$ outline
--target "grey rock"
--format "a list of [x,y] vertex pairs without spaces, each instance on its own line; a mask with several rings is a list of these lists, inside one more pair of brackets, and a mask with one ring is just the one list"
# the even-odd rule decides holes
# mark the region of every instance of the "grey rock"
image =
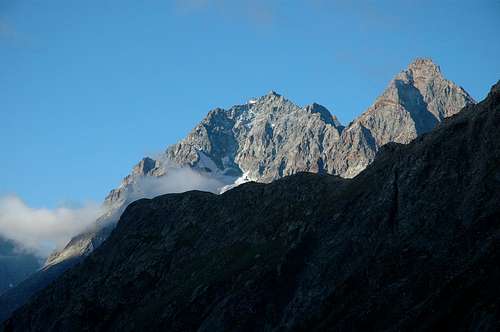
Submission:
[[351,178],[358,174],[371,163],[380,147],[390,142],[407,144],[413,140],[419,135],[429,131],[446,118],[459,112],[462,108],[475,102],[465,90],[443,77],[439,67],[429,59],[418,59],[410,64],[408,68],[400,73],[391,81],[386,89],[368,110],[350,124],[344,132],[338,144],[332,149],[328,151],[327,166],[327,171],[332,174],[337,174],[343,177]]
[[167,157],[179,164],[193,167],[204,170],[237,176],[245,175],[250,179],[262,182],[268,182],[301,170],[319,170],[318,166],[324,142],[333,143],[339,139],[342,126],[324,107],[316,104],[301,108],[273,91],[267,95],[257,99],[245,105],[234,106],[228,110],[215,109],[183,140],[167,149]]
[[370,164],[379,148],[389,142],[408,143],[421,134],[429,131],[445,118],[456,113],[474,101],[465,90],[444,78],[438,66],[428,59],[417,59],[393,79],[383,93],[368,110],[344,129],[337,119],[323,106],[315,104],[301,108],[274,92],[244,105],[235,106],[227,110],[215,109],[183,140],[166,150],[168,157],[177,163],[196,167],[200,161],[202,153],[210,159],[214,167],[206,167],[205,163],[202,168],[234,174],[246,174],[249,179],[260,182],[269,182],[282,177],[304,171],[315,172],[325,172],[349,178],[354,177]]

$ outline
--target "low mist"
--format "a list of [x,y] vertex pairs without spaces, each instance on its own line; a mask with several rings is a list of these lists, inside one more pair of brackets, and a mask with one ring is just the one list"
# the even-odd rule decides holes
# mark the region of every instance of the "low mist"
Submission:
[[195,171],[187,167],[172,167],[167,169],[166,174],[161,177],[157,177],[147,176],[139,178],[135,184],[132,192],[130,192],[130,202],[142,198],[152,198],[162,194],[173,193],[179,193],[191,190],[197,190],[206,191],[214,193],[218,193],[222,187],[230,183],[234,182],[234,178],[227,177],[213,176]]
[[45,257],[49,255],[51,251],[58,247],[63,247],[72,236],[80,232],[96,220],[102,212],[98,204],[94,203],[90,203],[80,208],[60,207],[52,209],[42,208],[34,208],[30,207],[19,197],[14,195],[0,197],[0,234],[6,238],[13,240],[18,246],[19,250],[31,252],[41,257]]

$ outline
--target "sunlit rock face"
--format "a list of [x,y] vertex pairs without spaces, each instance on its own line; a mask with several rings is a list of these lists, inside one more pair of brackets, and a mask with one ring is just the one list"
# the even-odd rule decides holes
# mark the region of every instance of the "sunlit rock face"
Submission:
[[464,89],[443,77],[439,67],[429,59],[417,59],[409,65],[407,69],[398,74],[389,84],[387,88],[368,110],[355,120],[343,131],[340,141],[333,148],[328,150],[326,161],[327,172],[349,178],[356,176],[372,162],[378,149],[389,142],[408,143],[421,134],[429,131],[445,118],[457,113],[464,107],[475,102]]
[[389,142],[408,143],[419,135],[429,131],[445,118],[458,112],[465,106],[475,102],[464,89],[444,78],[438,66],[428,59],[417,59],[391,81],[386,89],[368,110],[344,128],[334,116],[324,107],[315,103],[305,107],[300,107],[274,92],[243,105],[235,106],[227,110],[215,109],[183,140],[166,150],[168,157],[178,163],[229,174],[245,174],[250,179],[260,182],[267,182],[302,171],[334,174],[349,178],[358,174],[371,162],[380,147]]

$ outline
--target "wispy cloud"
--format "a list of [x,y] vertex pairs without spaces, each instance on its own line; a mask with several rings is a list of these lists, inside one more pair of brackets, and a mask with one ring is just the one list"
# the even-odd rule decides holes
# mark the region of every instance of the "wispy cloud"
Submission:
[[13,195],[0,197],[0,234],[6,238],[13,240],[18,244],[21,250],[32,252],[41,257],[46,257],[54,248],[64,246],[72,236],[82,231],[96,220],[102,211],[98,204],[91,203],[79,208],[61,207],[53,209],[29,207],[20,197]]
[[134,183],[133,190],[130,194],[130,201],[136,200],[142,198],[152,198],[162,194],[173,193],[179,193],[191,190],[199,190],[218,193],[221,188],[229,182],[223,182],[223,179],[203,174],[188,167],[170,167],[172,168],[167,168],[165,176],[158,177],[146,176],[138,179],[137,183]]

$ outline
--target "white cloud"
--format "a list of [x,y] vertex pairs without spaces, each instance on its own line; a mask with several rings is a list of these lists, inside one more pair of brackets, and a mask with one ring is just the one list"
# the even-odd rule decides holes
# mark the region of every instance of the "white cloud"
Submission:
[[174,167],[172,168],[167,168],[166,174],[161,177],[156,177],[148,176],[140,178],[134,185],[134,190],[131,194],[130,202],[141,198],[152,198],[162,194],[183,192],[191,190],[200,190],[218,193],[220,189],[233,179],[231,178],[225,178],[206,175],[186,167]]
[[79,208],[75,208],[59,207],[54,209],[40,208],[30,208],[20,197],[13,195],[0,197],[0,235],[12,240],[19,244],[20,249],[34,253],[41,257],[46,257],[54,248],[64,246],[72,236],[82,231],[96,220],[101,213],[101,210],[98,204],[91,203]]

